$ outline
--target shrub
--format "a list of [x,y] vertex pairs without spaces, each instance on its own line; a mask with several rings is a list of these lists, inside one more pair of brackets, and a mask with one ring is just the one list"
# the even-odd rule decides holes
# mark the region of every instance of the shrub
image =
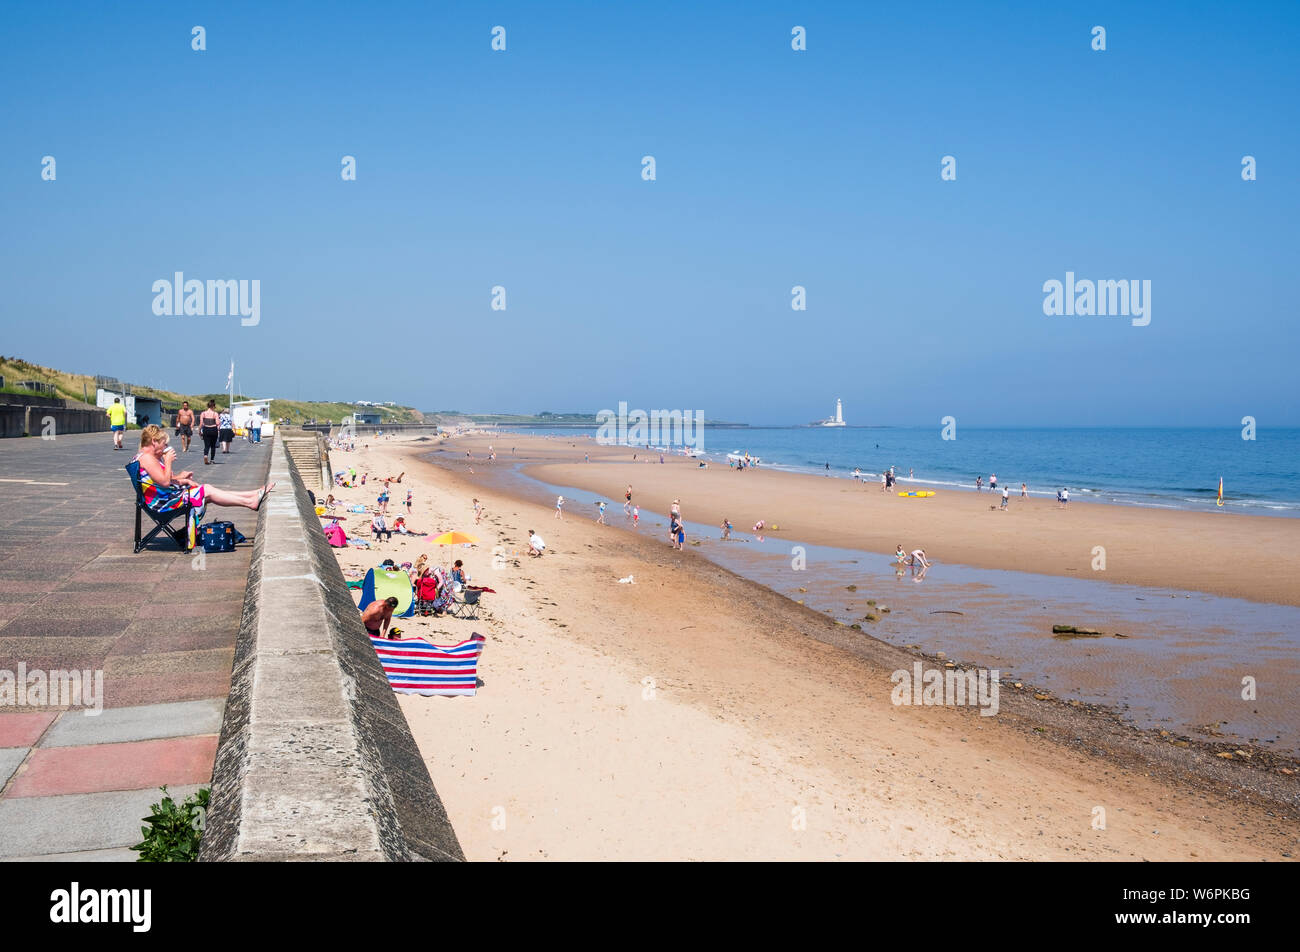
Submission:
[[197,860],[199,846],[206,821],[210,792],[208,788],[201,789],[178,805],[168,794],[165,784],[161,789],[163,794],[161,802],[153,804],[151,816],[144,818],[149,827],[142,827],[143,841],[130,849],[141,853],[137,862],[193,862]]

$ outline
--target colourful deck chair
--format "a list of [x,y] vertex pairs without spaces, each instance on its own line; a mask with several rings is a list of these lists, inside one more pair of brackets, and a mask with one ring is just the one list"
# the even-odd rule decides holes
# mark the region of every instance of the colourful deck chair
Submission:
[[[196,522],[193,509],[188,499],[176,508],[161,512],[152,509],[146,504],[140,480],[140,464],[136,459],[125,465],[136,494],[134,536],[134,553],[140,553],[156,535],[163,531],[183,551],[189,551],[196,543]],[[155,526],[147,533],[142,536],[142,513],[149,515]],[[179,527],[173,527],[172,523],[181,517],[186,521]]]
[[473,633],[468,640],[449,646],[437,646],[419,638],[390,639],[370,637],[391,686],[396,692],[429,696],[475,696],[477,684],[477,665],[486,640],[480,633]]
[[371,602],[384,600],[391,596],[398,598],[398,604],[393,613],[393,617],[404,618],[412,617],[415,612],[415,600],[409,576],[404,571],[387,571],[380,569],[370,569],[366,574],[362,588],[362,595],[357,608],[364,610]]

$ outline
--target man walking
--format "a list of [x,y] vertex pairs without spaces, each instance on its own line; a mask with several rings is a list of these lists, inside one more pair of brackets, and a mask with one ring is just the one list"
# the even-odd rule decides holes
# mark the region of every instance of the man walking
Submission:
[[113,404],[108,407],[106,411],[110,421],[110,428],[112,432],[114,441],[114,450],[123,450],[122,440],[126,427],[126,408],[121,402],[121,397],[115,397]]
[[187,453],[190,447],[192,436],[192,429],[194,422],[194,414],[186,400],[176,415],[176,431],[182,444],[182,452]]

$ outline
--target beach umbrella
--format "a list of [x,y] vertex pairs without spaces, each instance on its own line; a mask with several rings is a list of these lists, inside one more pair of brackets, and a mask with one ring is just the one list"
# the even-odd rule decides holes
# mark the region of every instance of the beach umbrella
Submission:
[[479,542],[479,539],[469,534],[458,531],[449,531],[438,536],[432,539],[433,544],[445,546],[464,544],[475,544]]
[[473,544],[479,542],[478,538],[469,534],[458,531],[449,531],[431,539],[433,544],[446,547],[463,544]]

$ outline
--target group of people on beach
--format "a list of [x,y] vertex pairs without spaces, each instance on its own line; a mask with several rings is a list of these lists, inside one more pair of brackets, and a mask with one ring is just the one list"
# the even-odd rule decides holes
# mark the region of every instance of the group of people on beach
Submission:
[[[1060,509],[1068,506],[1069,498],[1069,491],[1066,486],[1056,492],[1056,498]],[[999,509],[1007,512],[1009,504],[1009,489],[1004,485],[1001,491],[1001,501]],[[996,473],[989,475],[988,486],[989,492],[998,493],[998,481]],[[975,482],[976,492],[983,491],[984,483],[982,475],[977,475]],[[1022,500],[1028,498],[1027,484],[1022,482],[1020,488],[1020,496]]]

